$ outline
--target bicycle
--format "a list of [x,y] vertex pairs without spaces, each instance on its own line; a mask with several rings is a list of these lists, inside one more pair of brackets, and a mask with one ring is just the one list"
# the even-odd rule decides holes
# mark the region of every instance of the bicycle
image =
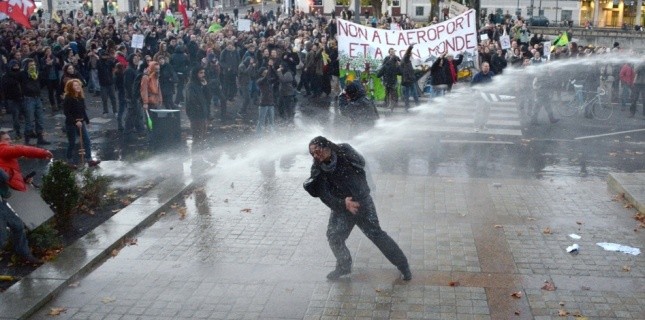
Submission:
[[[613,115],[613,107],[611,103],[604,103],[602,98],[606,93],[605,89],[599,88],[595,91],[583,91],[583,86],[572,83],[575,90],[575,93],[571,101],[559,105],[557,109],[559,114],[564,117],[569,117],[585,110],[589,107],[591,108],[591,113],[594,118],[601,120],[608,120]],[[586,101],[584,97],[589,94],[595,94],[589,99]]]

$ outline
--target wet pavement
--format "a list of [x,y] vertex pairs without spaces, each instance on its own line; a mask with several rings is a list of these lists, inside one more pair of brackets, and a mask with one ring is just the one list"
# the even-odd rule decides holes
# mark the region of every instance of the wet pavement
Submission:
[[[2,294],[0,319],[50,319],[48,313],[65,308],[56,319],[561,319],[559,313],[595,319],[645,319],[645,281],[643,256],[604,251],[596,242],[613,242],[643,249],[644,237],[632,210],[614,199],[615,191],[607,190],[606,173],[643,171],[643,131],[585,139],[575,138],[643,128],[642,119],[617,119],[613,122],[584,122],[571,117],[554,126],[528,127],[522,118],[510,125],[521,129],[522,135],[472,131],[469,121],[449,119],[461,129],[437,132],[423,127],[436,110],[415,109],[409,115],[398,109],[383,113],[383,121],[365,135],[351,136],[346,122],[327,102],[301,100],[295,128],[281,128],[276,136],[260,139],[243,128],[254,120],[215,124],[216,151],[193,155],[193,159],[211,168],[191,174],[191,161],[184,148],[177,161],[164,154],[137,168],[149,170],[148,176],[171,171],[177,173],[63,253]],[[325,239],[328,209],[305,193],[300,184],[308,175],[310,160],[305,150],[308,140],[321,133],[349,142],[366,156],[375,186],[373,193],[383,228],[398,242],[410,261],[414,279],[408,283],[398,280],[399,273],[357,229],[348,240],[355,267],[351,276],[332,283],[324,277],[336,264]],[[98,157],[104,160],[133,160],[151,157],[145,149],[145,140],[121,141],[112,118],[97,124],[92,133]],[[50,130],[57,155],[66,141]],[[101,165],[108,171],[120,171],[119,163],[108,161]],[[574,243],[581,245],[577,255],[568,254],[565,249]],[[545,280],[555,285],[554,291],[544,289]],[[93,108],[91,118],[98,119],[99,108]],[[571,232],[583,237],[579,240],[570,239]],[[184,138],[188,137],[184,120]]]
[[[641,319],[645,316],[644,257],[605,251],[595,242],[613,242],[636,247],[642,246],[644,240],[631,211],[614,201],[602,180],[595,178],[576,178],[559,180],[452,178],[395,174],[374,170],[375,198],[382,226],[399,244],[408,256],[415,277],[409,282],[400,281],[398,272],[359,231],[354,231],[347,242],[355,261],[352,275],[332,283],[324,277],[336,264],[324,238],[329,210],[305,193],[300,184],[308,172],[309,158],[302,152],[292,157],[290,166],[280,166],[282,158],[250,167],[243,173],[214,170],[205,181],[155,214],[157,221],[136,235],[136,245],[126,246],[87,275],[70,281],[57,295],[30,318],[43,320],[55,308],[66,308],[57,319],[509,319],[559,319],[559,311],[592,319]],[[574,242],[580,245],[579,255],[571,255],[564,250]],[[553,291],[543,289],[546,280],[556,286]],[[575,241],[567,236],[573,232],[583,238]],[[227,166],[226,160],[222,159],[217,164]]]

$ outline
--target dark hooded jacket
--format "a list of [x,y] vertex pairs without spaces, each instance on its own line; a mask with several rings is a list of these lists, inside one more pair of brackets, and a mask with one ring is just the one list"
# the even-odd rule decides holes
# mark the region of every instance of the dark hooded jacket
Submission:
[[367,182],[365,170],[365,160],[359,153],[348,144],[339,144],[332,148],[332,162],[328,165],[314,162],[311,168],[311,176],[304,182],[303,187],[311,196],[320,198],[322,202],[335,212],[350,214],[345,205],[345,197],[351,197],[365,208],[373,207],[373,203],[370,195],[370,189]]
[[185,96],[186,100],[186,114],[190,120],[208,120],[210,116],[210,102],[212,98],[212,91],[209,83],[203,85],[198,78],[198,72],[203,69],[199,68],[195,68],[191,73],[190,78],[186,88]]
[[6,74],[2,77],[1,84],[2,95],[5,99],[18,101],[22,99],[21,78],[21,74],[20,69],[16,71],[12,70],[13,66],[20,64],[15,60],[11,60],[8,65],[8,69]]
[[346,85],[345,91],[346,92],[339,97],[339,108],[342,115],[348,117],[354,125],[355,124],[360,123],[372,126],[379,117],[378,112],[373,102],[366,95],[365,89],[358,79]]
[[137,68],[133,60],[135,56],[133,53],[128,56],[128,67],[124,73],[124,85],[126,94],[126,98],[131,102],[139,99],[134,98],[137,97],[137,93],[133,92],[133,87],[135,79],[138,73]]

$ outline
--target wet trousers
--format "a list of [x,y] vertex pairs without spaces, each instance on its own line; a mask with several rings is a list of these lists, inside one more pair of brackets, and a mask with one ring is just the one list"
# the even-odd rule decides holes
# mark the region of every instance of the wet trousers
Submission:
[[107,86],[100,86],[101,89],[100,94],[102,102],[103,109],[103,113],[107,113],[109,112],[108,105],[108,98],[112,106],[112,110],[115,115],[118,112],[117,107],[115,91],[114,85],[109,85]]
[[76,144],[76,140],[82,133],[83,147],[85,153],[84,156],[86,161],[92,160],[92,154],[90,137],[85,123],[84,122],[80,130],[74,125],[66,124],[66,132],[68,140],[68,146],[66,152],[67,162],[72,163],[74,156],[74,151]]
[[25,230],[25,226],[21,219],[17,215],[8,205],[5,200],[0,200],[0,248],[4,247],[9,238],[7,228],[11,229],[11,237],[15,252],[22,257],[30,255],[30,251],[28,245],[27,236]]
[[353,215],[347,212],[338,212],[332,211],[328,224],[327,237],[330,247],[337,260],[336,269],[351,271],[352,261],[351,255],[345,243],[355,225],[359,227],[364,234],[375,244],[387,259],[401,271],[408,268],[408,262],[406,257],[395,241],[384,231],[380,227],[375,207],[371,198],[365,202],[357,215]]
[[645,85],[641,84],[635,84],[632,89],[632,102],[630,107],[630,111],[633,116],[636,113],[637,109],[637,103],[640,97],[641,103],[643,107],[643,113],[645,116]]

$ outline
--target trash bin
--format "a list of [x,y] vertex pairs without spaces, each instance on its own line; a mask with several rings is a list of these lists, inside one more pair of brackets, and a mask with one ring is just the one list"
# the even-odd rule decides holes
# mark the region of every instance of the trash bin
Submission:
[[149,109],[150,117],[152,121],[152,129],[150,141],[150,145],[153,150],[159,150],[163,151],[175,148],[181,145],[181,133],[180,110],[164,109]]

